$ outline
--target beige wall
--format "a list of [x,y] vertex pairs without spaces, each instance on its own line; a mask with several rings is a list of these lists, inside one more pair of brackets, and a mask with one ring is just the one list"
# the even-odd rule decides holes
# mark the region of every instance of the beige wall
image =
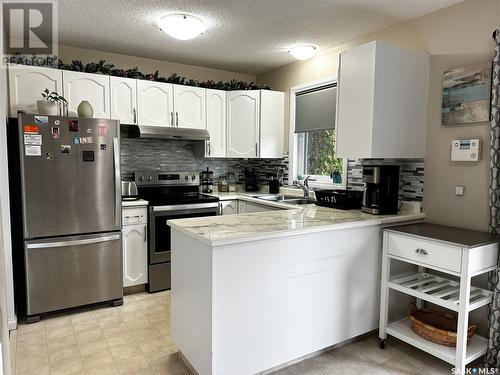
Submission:
[[117,54],[94,50],[85,49],[61,45],[59,48],[59,57],[66,63],[70,63],[73,59],[80,60],[84,63],[92,62],[96,62],[103,59],[119,68],[127,69],[137,66],[144,73],[152,73],[157,69],[161,76],[168,76],[174,73],[184,76],[189,79],[204,80],[214,80],[214,81],[235,79],[240,80],[253,81],[257,78],[253,75],[214,69],[198,66],[181,64],[167,61],[149,59],[140,57]]
[[[453,138],[477,136],[481,138],[484,146],[489,142],[489,129],[487,123],[463,126],[444,127],[440,125],[441,87],[441,73],[448,68],[484,61],[491,59],[493,46],[491,35],[494,29],[500,26],[500,0],[470,0],[429,15],[370,34],[360,39],[325,52],[305,62],[297,62],[257,76],[257,82],[261,84],[269,84],[276,90],[288,91],[291,87],[337,74],[339,52],[353,46],[373,40],[384,40],[399,46],[423,50],[431,55],[431,63],[425,164],[424,209],[429,221],[480,230],[488,230],[487,202],[488,186],[488,159],[486,146],[483,150],[482,160],[478,164],[453,163],[449,162],[450,142]],[[456,185],[466,186],[465,197],[456,197],[453,192]],[[286,116],[285,140],[288,140],[288,116]],[[288,96],[285,108],[288,114]]]

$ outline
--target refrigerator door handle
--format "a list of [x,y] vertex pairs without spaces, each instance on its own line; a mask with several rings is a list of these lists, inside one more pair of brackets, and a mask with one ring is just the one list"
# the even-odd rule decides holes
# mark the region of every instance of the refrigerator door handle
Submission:
[[120,227],[121,213],[121,183],[119,155],[120,155],[120,147],[118,138],[113,138],[113,147],[114,175],[115,197],[115,225],[118,229]]
[[61,247],[81,245],[111,241],[119,240],[121,235],[117,234],[108,236],[92,238],[73,240],[52,242],[42,243],[30,243],[26,244],[26,249],[48,248]]

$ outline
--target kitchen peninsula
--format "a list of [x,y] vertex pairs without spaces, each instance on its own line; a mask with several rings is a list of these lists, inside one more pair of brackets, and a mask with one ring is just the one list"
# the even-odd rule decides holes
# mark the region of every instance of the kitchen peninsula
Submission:
[[396,223],[422,221],[424,214],[375,216],[355,211],[345,211],[309,205],[305,205],[298,208],[234,215],[173,220],[168,222],[172,229],[172,293],[171,327],[173,340],[185,358],[199,374],[255,374],[284,364],[372,330],[378,327],[382,246],[381,227]]

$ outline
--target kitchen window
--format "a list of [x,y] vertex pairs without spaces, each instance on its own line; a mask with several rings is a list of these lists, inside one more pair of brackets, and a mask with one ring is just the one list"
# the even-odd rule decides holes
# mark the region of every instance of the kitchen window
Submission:
[[335,121],[337,85],[335,80],[329,82],[301,88],[292,89],[292,105],[293,109],[291,113],[294,121],[290,121],[293,128],[292,143],[293,141],[292,170],[293,179],[304,179],[309,176],[317,181],[309,183],[313,187],[338,188],[345,188],[347,173],[347,160],[335,158]]

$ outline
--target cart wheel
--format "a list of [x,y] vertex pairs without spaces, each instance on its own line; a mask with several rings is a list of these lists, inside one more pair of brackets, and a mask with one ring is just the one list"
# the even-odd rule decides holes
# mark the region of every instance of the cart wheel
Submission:
[[385,342],[382,338],[379,343],[380,349],[384,349],[385,347]]

